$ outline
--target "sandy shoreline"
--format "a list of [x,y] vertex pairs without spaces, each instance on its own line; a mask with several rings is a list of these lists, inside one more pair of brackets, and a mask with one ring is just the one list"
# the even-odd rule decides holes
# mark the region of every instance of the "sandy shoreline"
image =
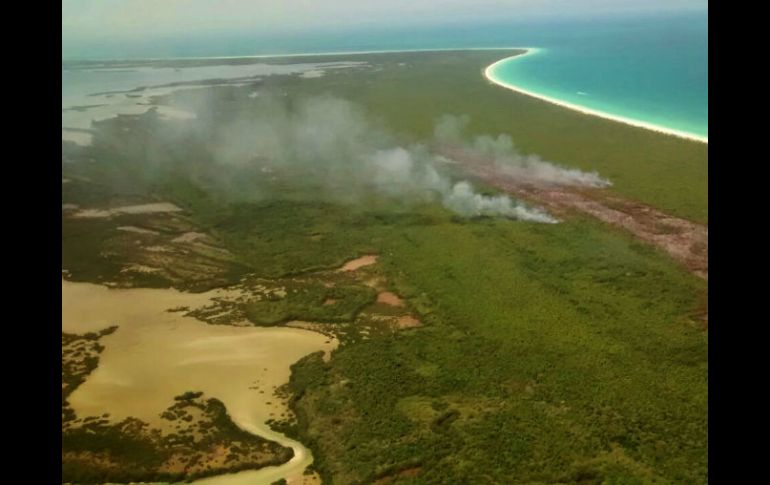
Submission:
[[512,59],[516,59],[535,52],[537,50],[532,48],[527,48],[525,53],[505,58],[498,61],[488,66],[484,71],[485,78],[491,82],[504,88],[523,94],[566,108],[579,112],[583,114],[591,115],[664,134],[671,135],[690,140],[708,144],[708,138],[690,133],[665,127],[642,121],[611,114],[547,96],[534,92],[500,80],[494,76],[494,70],[501,64]]

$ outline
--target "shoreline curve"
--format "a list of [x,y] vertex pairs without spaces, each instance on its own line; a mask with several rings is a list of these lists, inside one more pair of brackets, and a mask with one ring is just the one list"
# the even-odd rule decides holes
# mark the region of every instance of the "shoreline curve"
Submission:
[[490,82],[509,90],[545,101],[555,105],[585,114],[590,115],[636,127],[689,140],[708,144],[708,137],[706,137],[683,131],[669,128],[651,123],[621,116],[590,108],[544,95],[506,82],[499,79],[494,76],[494,70],[501,64],[508,61],[518,59],[535,52],[537,48],[524,48],[525,52],[523,54],[519,54],[501,59],[486,67],[483,73],[485,78]]
[[463,51],[506,50],[523,50],[523,53],[501,59],[486,67],[482,74],[488,81],[509,90],[545,101],[555,105],[585,114],[594,116],[636,127],[697,142],[708,144],[708,138],[688,132],[669,128],[651,123],[608,113],[540,94],[500,80],[494,77],[493,70],[502,63],[534,53],[538,49],[531,47],[502,47],[429,48],[419,49],[398,49],[322,52],[242,55],[234,56],[197,56],[150,58],[74,58],[62,59],[62,63],[97,62],[145,62],[195,60],[267,59],[274,58],[309,57],[400,53]]

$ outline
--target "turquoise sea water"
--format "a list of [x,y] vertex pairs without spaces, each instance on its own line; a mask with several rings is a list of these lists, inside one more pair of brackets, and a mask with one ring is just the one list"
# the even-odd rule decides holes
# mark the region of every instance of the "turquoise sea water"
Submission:
[[500,80],[539,94],[607,113],[701,136],[708,137],[708,35],[706,23],[680,20],[666,24],[640,25],[636,28],[621,28],[617,26],[594,30],[590,36],[578,37],[579,32],[573,31],[574,42],[563,39],[542,42],[532,54],[499,64],[494,71],[494,76]]
[[409,27],[369,28],[357,31],[307,32],[279,37],[246,32],[148,40],[144,43],[102,42],[97,45],[75,45],[63,38],[63,58],[121,59],[139,58],[238,56],[277,54],[486,47],[539,47],[536,53],[500,65],[494,73],[500,80],[543,95],[608,113],[706,137],[708,133],[708,13],[702,12],[591,19],[566,19],[523,23],[515,20],[434,27]]

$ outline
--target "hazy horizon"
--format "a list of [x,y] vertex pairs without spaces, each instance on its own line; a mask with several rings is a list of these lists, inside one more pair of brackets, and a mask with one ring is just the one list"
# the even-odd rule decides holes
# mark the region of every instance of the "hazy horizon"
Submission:
[[[62,59],[211,56],[321,52],[340,45],[340,50],[364,50],[377,47],[379,42],[366,40],[366,34],[400,33],[410,48],[432,48],[437,36],[454,35],[460,44],[456,47],[467,47],[465,26],[543,26],[562,21],[606,22],[616,19],[634,19],[640,16],[707,13],[707,3],[701,0],[680,0],[672,2],[628,0],[617,1],[593,0],[535,2],[531,0],[485,0],[472,4],[466,0],[398,2],[386,6],[353,4],[345,1],[329,5],[306,5],[303,0],[276,2],[231,0],[220,2],[197,0],[180,3],[176,0],[150,5],[144,0],[129,2],[118,0],[95,2],[87,0],[65,0],[62,4]],[[248,40],[255,48],[233,54],[231,45]],[[488,48],[495,41],[494,34],[487,38],[476,38],[470,43]],[[327,49],[319,48],[318,42],[329,45]]]

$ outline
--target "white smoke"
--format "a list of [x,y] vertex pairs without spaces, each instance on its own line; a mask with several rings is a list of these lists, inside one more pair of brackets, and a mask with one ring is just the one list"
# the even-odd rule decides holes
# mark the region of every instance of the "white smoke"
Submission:
[[470,217],[477,216],[502,216],[515,219],[546,223],[554,223],[559,222],[540,209],[530,208],[514,202],[506,195],[486,196],[476,193],[468,182],[463,181],[455,184],[449,192],[444,195],[443,202],[446,207],[462,215]]
[[[552,223],[557,221],[544,212],[513,201],[507,195],[487,196],[477,193],[467,181],[456,182],[440,172],[436,155],[432,154],[423,146],[399,147],[385,130],[375,125],[360,108],[350,102],[327,96],[318,96],[303,100],[290,106],[286,100],[272,99],[268,96],[261,96],[255,101],[257,108],[235,122],[215,126],[219,142],[214,151],[215,159],[231,167],[268,160],[270,164],[298,168],[297,173],[304,173],[318,181],[329,180],[330,196],[339,190],[339,181],[343,180],[346,193],[339,196],[348,196],[358,191],[371,190],[396,198],[439,202],[449,209],[464,217],[497,216],[530,221]],[[495,144],[487,146],[484,150],[498,150]],[[478,144],[488,143],[482,138]]]
[[506,195],[487,196],[477,193],[468,181],[462,181],[452,184],[449,178],[439,174],[431,163],[416,163],[412,153],[403,148],[399,147],[394,149],[377,151],[371,160],[375,168],[374,173],[375,188],[390,195],[395,195],[425,191],[436,195],[445,207],[464,217],[499,216],[515,219],[546,223],[554,223],[559,222],[540,209],[531,208],[516,202]]
[[543,160],[538,155],[522,155],[515,148],[510,136],[501,134],[496,137],[482,135],[474,137],[470,143],[464,143],[463,138],[463,132],[469,121],[468,116],[459,116],[445,115],[438,120],[434,129],[434,137],[438,144],[462,148],[463,153],[471,157],[481,158],[492,161],[498,172],[518,181],[533,184],[548,185],[576,186],[602,188],[611,185],[610,181],[601,177],[595,172],[586,172],[576,169],[571,169]]

